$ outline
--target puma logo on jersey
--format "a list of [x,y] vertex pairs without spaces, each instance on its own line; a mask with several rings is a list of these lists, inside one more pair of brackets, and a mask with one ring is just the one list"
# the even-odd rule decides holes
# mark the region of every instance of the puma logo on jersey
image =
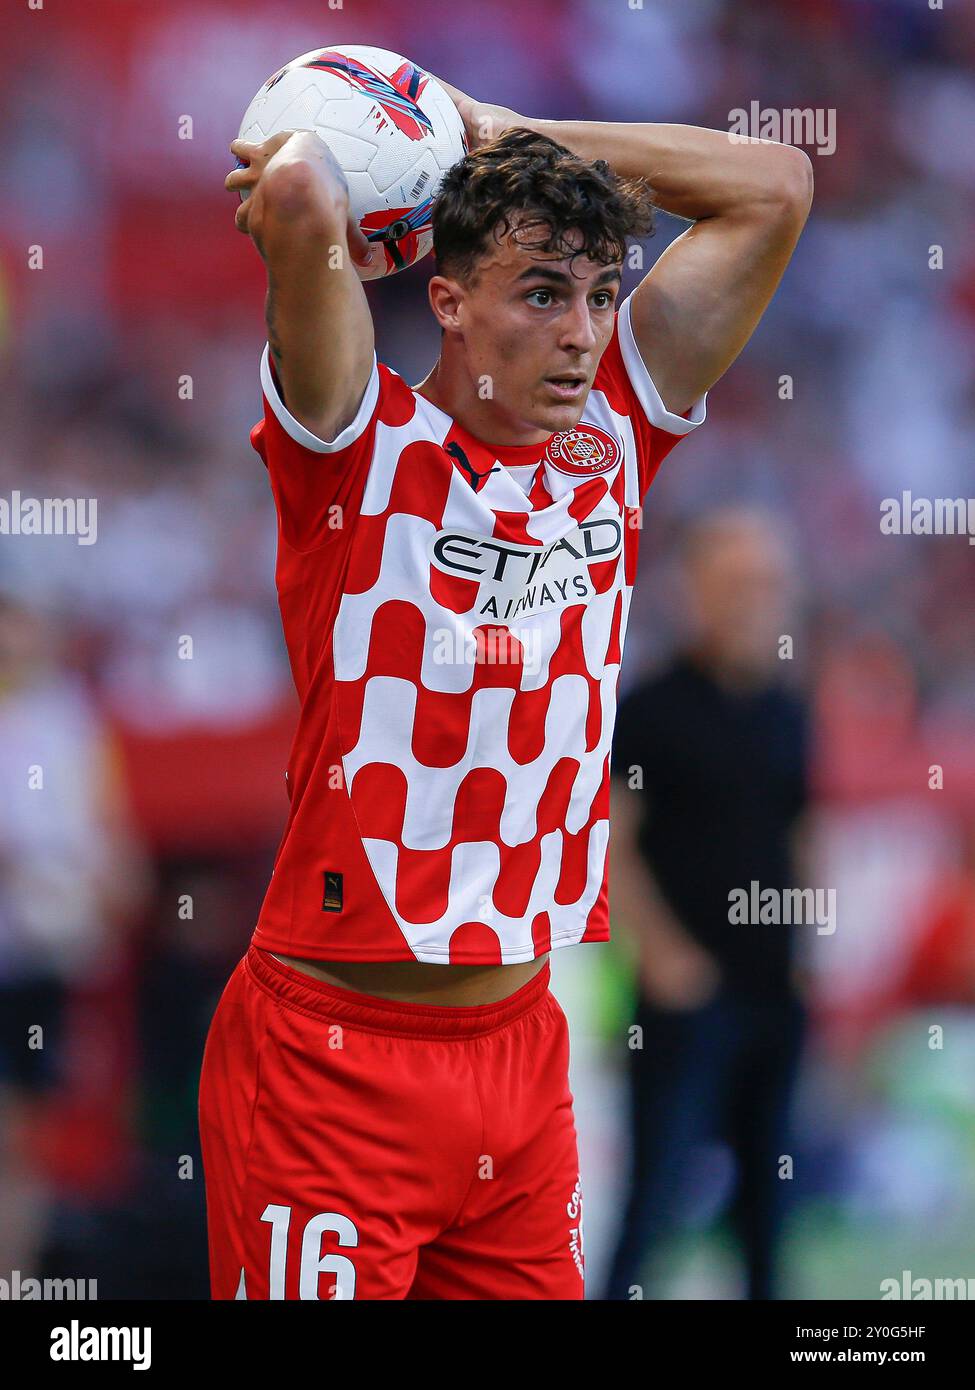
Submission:
[[493,473],[499,471],[499,466],[496,462],[492,467],[480,473],[474,468],[459,443],[453,441],[445,446],[446,451],[454,458],[460,468],[467,476],[467,480],[472,488],[476,493],[481,488],[488,477]]

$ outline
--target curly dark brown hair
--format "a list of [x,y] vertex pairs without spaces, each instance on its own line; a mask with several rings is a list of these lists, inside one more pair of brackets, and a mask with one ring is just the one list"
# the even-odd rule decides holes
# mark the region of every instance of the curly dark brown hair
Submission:
[[[585,255],[597,263],[609,264],[624,257],[627,237],[647,236],[653,229],[652,191],[645,179],[619,177],[604,160],[586,161],[547,137],[523,127],[515,127],[467,155],[449,169],[436,196],[432,214],[435,259],[439,273],[452,275],[466,284],[476,283],[479,261],[489,250],[492,237],[499,244],[509,232],[522,245],[529,239],[533,250],[560,258]],[[583,244],[574,246],[565,239],[571,228],[582,232]],[[546,238],[539,236],[538,230],[544,223],[550,231]]]

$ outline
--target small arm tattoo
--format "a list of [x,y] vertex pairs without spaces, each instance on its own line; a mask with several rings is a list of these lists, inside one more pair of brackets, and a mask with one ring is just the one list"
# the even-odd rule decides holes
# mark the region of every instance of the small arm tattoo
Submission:
[[265,313],[269,349],[276,366],[280,367],[283,357],[281,341],[277,326],[273,287],[269,284],[266,298]]

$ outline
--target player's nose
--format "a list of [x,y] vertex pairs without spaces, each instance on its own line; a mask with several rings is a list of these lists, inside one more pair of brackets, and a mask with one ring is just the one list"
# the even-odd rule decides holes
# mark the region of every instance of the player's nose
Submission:
[[574,302],[561,322],[562,333],[560,346],[579,352],[590,352],[596,345],[597,339],[588,302],[584,297]]

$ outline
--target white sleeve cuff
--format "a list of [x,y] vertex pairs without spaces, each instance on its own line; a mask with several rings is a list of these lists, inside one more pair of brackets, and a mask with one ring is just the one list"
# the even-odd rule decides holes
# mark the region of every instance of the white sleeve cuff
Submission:
[[314,452],[326,454],[338,451],[351,445],[364,433],[377,404],[380,387],[377,358],[374,350],[371,373],[363,397],[353,420],[331,441],[324,441],[304,427],[289,411],[282,400],[276,385],[270,363],[269,345],[265,344],[261,358],[260,371],[262,389],[278,421],[287,434],[297,443]]
[[672,435],[684,436],[703,423],[706,417],[706,392],[695,402],[686,418],[668,411],[664,405],[642,358],[634,336],[630,318],[630,295],[618,311],[617,320],[620,348],[625,368],[634,391],[650,423]]

